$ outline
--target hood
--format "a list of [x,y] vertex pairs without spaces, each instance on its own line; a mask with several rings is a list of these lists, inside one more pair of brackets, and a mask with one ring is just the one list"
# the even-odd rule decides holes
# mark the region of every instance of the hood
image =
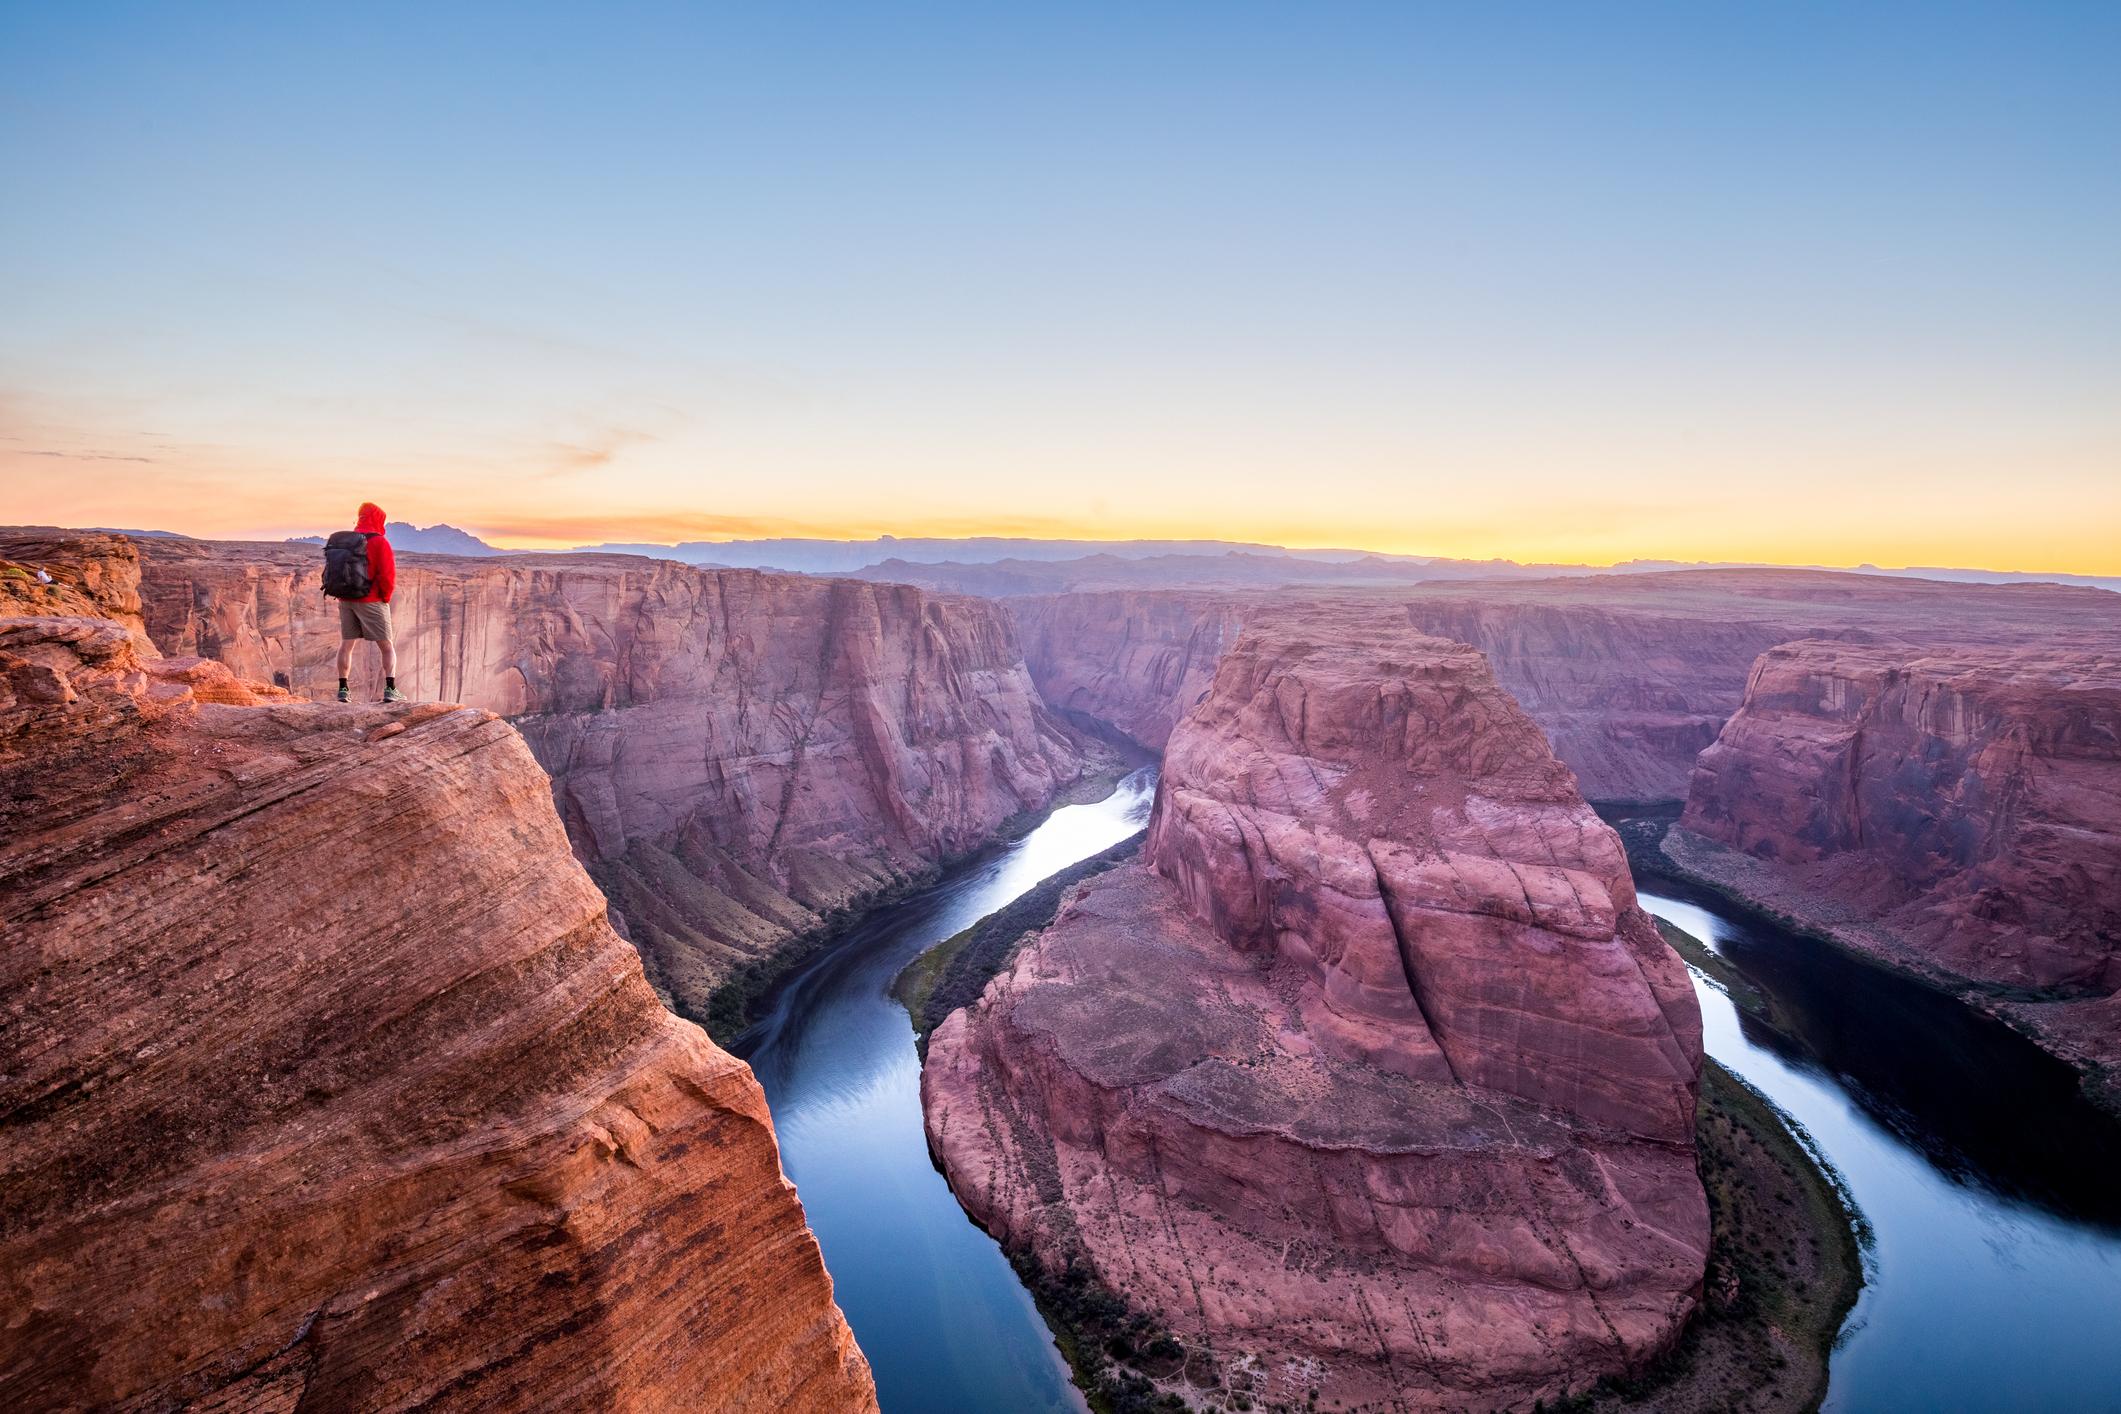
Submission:
[[356,526],[357,531],[373,534],[382,534],[385,529],[385,513],[373,503],[363,503],[359,508]]

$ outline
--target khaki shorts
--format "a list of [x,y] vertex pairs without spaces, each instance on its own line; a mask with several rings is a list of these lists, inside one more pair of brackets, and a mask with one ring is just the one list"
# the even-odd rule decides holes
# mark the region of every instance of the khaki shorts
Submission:
[[366,639],[379,643],[389,643],[394,640],[389,603],[382,602],[353,602],[342,600],[338,604],[341,636],[342,640]]

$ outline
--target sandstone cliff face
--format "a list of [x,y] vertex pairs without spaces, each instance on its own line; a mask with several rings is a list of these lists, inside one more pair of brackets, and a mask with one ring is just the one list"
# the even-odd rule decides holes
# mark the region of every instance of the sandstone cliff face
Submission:
[[1683,798],[1693,758],[1711,743],[1739,700],[1751,665],[1758,655],[1793,631],[1782,624],[1742,619],[1721,622],[1670,614],[1617,611],[1604,606],[1413,599],[1406,606],[1410,621],[1422,631],[1472,645],[1486,654],[1500,681],[1546,731],[1557,756],[1575,772],[1585,794],[1593,799],[1650,801]]
[[1075,719],[1110,727],[1150,752],[1161,752],[1176,725],[1207,690],[1221,657],[1235,641],[1248,600],[1228,595],[1121,591],[1018,598],[1007,605],[1022,638],[1025,661],[1044,702]]
[[[1903,964],[1943,976],[2088,1003],[2036,1009],[2063,1030],[2111,1028],[2111,1036],[2085,1035],[2097,1059],[2121,1060],[2121,1007],[2108,1000],[2121,990],[2121,653],[2061,648],[1922,650],[1801,640],[1767,652],[1752,673],[1743,705],[1697,765],[1682,830],[1759,860],[1746,891],[1790,891],[1854,926],[1846,936]],[[1678,843],[1713,871],[1717,861],[1682,837]]]
[[1694,759],[1738,707],[1754,659],[1774,644],[1810,637],[2009,647],[2036,633],[2046,642],[2110,645],[2121,640],[2121,597],[2099,590],[2040,585],[1986,586],[1797,570],[1714,570],[1425,584],[1397,590],[1288,590],[1275,595],[1137,591],[1011,599],[1033,678],[1052,704],[1110,723],[1155,750],[1195,702],[1240,622],[1274,605],[1311,605],[1401,617],[1421,631],[1481,648],[1499,681],[1539,724],[1587,797],[1597,800],[1684,800]]
[[[688,566],[623,556],[513,556],[503,560],[403,555],[395,604],[400,684],[418,698],[459,700],[513,717],[547,772],[572,841],[610,895],[659,988],[698,1017],[716,988],[748,964],[764,963],[828,916],[983,843],[1016,814],[1041,806],[1085,768],[1079,740],[1039,704],[1007,618],[996,605],[899,586]],[[146,544],[143,592],[149,629],[164,651],[198,653],[318,699],[332,691],[337,611],[316,593],[314,549],[172,541]],[[363,693],[374,693],[372,651],[357,652]]]
[[931,1145],[972,1216],[1055,1273],[1075,1263],[1164,1322],[1229,1381],[1272,1399],[1490,1409],[1552,1395],[1646,1360],[1676,1335],[1698,1294],[1708,1241],[1708,1216],[1692,1153],[1692,1113],[1701,1052],[1699,1017],[1684,969],[1637,906],[1621,848],[1476,653],[1376,617],[1317,610],[1256,618],[1222,662],[1207,700],[1173,733],[1143,861],[1086,881],[984,996],[934,1032],[922,1083]]
[[2121,629],[2121,597],[2099,590],[2046,585],[1977,585],[1805,570],[1710,570],[1597,576],[1527,582],[1424,586],[1403,596],[1414,626],[1483,649],[1500,681],[1541,725],[1589,798],[1601,800],[1684,800],[1694,761],[1739,706],[1754,660],[1773,645],[1803,638],[1991,646],[2012,646],[2032,635],[2076,643],[2110,642]]
[[[147,644],[139,593],[139,562],[131,541],[124,536],[46,528],[0,528],[0,617],[88,616],[117,621],[144,648]],[[47,584],[36,577],[40,571],[52,581]]]
[[567,845],[542,773],[509,725],[476,708],[313,707],[201,659],[159,660],[110,619],[0,618],[0,1208],[0,1406],[255,1409],[874,1409],[872,1386],[780,1162],[764,1099],[747,1069],[659,1005]]

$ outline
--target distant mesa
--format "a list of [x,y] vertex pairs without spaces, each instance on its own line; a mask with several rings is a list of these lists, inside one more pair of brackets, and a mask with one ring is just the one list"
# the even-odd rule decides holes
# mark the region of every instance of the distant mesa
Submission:
[[1273,545],[1215,540],[1096,540],[1001,537],[881,537],[848,540],[788,537],[674,543],[611,542],[575,547],[578,552],[636,554],[725,567],[771,569],[805,573],[890,578],[865,572],[892,562],[913,565],[983,565],[1021,561],[1035,563],[1105,558],[1121,561],[1165,558],[1200,559],[1242,554],[1276,557],[1297,563],[1338,563],[1375,558],[1414,565],[1428,563],[1427,557],[1377,554],[1357,549],[1291,549]]
[[[1103,540],[996,537],[879,537],[860,539],[784,537],[674,542],[605,542],[534,554],[633,555],[708,568],[738,568],[857,578],[993,597],[1124,589],[1270,589],[1291,586],[1386,587],[1438,581],[1517,580],[1643,575],[1671,571],[1841,568],[1744,562],[1635,559],[1604,565],[1440,557],[1339,548],[1293,548],[1263,543],[1214,540]],[[1929,566],[1886,568],[1868,563],[1842,571],[1872,576],[1983,584],[2063,584],[2121,592],[2121,577]],[[423,528],[407,522],[390,522],[387,533],[400,552],[485,557],[524,553],[491,545],[471,532],[444,523]],[[133,537],[192,538],[170,530],[106,529]],[[322,544],[322,533],[290,538],[288,543]]]

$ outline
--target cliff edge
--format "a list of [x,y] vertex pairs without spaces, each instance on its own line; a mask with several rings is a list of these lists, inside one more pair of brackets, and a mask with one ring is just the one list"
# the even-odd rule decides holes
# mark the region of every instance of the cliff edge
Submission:
[[[834,919],[987,842],[1015,816],[1042,807],[1086,769],[1083,742],[1045,710],[1030,682],[1008,617],[997,605],[900,586],[695,566],[619,555],[462,557],[401,555],[395,612],[401,685],[417,699],[461,701],[511,718],[546,771],[574,848],[609,896],[626,935],[642,949],[652,983],[688,1015],[735,1031],[750,992]],[[318,701],[330,696],[338,629],[332,604],[317,593],[314,547],[168,539],[142,543],[144,618],[162,651],[200,654]],[[374,654],[356,654],[357,672],[373,675]],[[358,679],[356,693],[373,699],[380,683]]]
[[545,777],[512,727],[477,708],[313,707],[202,659],[160,659],[112,619],[57,615],[0,619],[0,1216],[0,1406],[257,1409],[875,1409],[873,1389],[780,1160],[763,1097],[747,1068],[661,1007],[566,842]]
[[1802,640],[1772,649],[1754,666],[1741,707],[1696,765],[1687,809],[1666,848],[1688,868],[1898,965],[1974,993],[1976,999],[2023,1022],[2049,1045],[2088,1070],[2121,1066],[2121,652],[2065,646],[1929,649]]

